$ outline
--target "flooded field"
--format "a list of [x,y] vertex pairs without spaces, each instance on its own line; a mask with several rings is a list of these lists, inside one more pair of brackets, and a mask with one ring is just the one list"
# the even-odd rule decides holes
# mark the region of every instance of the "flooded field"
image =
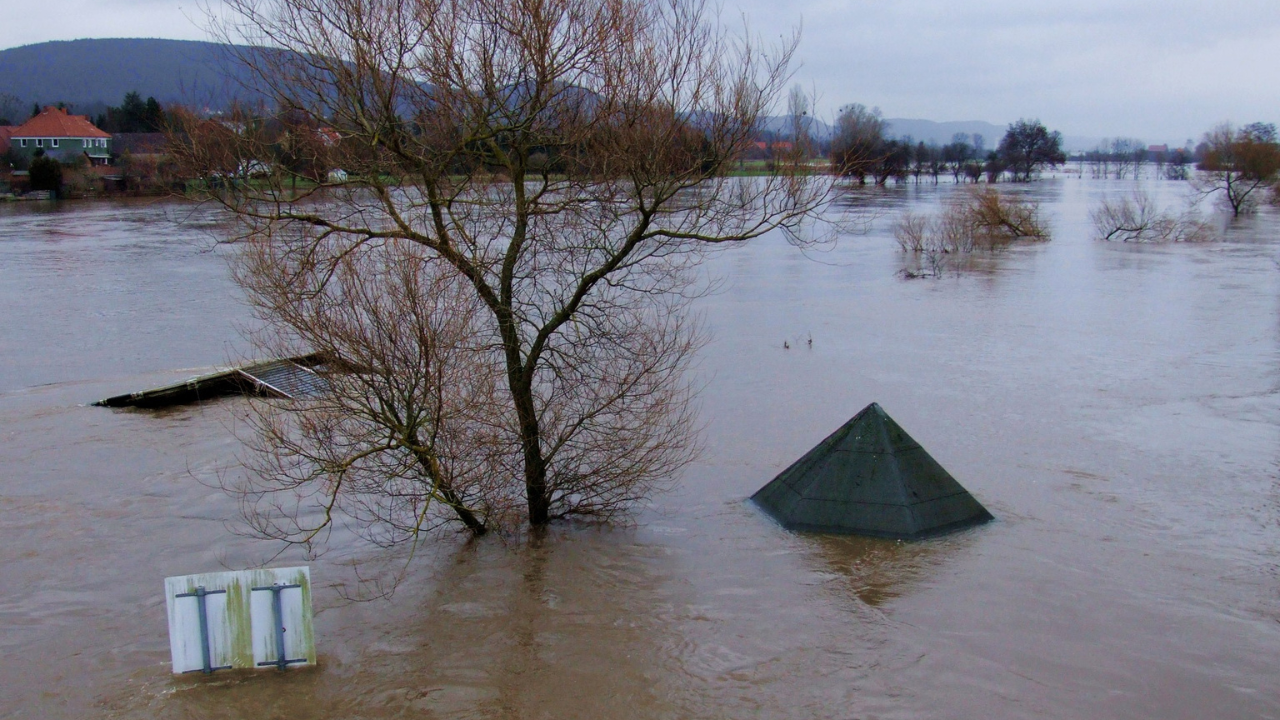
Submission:
[[[240,356],[246,311],[211,240],[217,219],[207,211],[170,203],[0,205],[0,680],[0,718],[1115,718],[1280,718],[1280,216],[1271,209],[1227,226],[1220,243],[1143,246],[1094,241],[1087,211],[1104,193],[1128,191],[1128,182],[1057,179],[1018,188],[1043,203],[1054,240],[979,259],[961,275],[907,280],[888,226],[902,208],[932,205],[952,187],[890,188],[858,199],[883,213],[870,231],[808,258],[776,238],[723,254],[711,263],[723,289],[700,302],[714,340],[701,355],[706,454],[626,527],[558,529],[540,541],[442,539],[412,561],[390,598],[353,603],[361,578],[386,577],[404,566],[341,543],[311,564],[316,590],[317,669],[171,677],[162,578],[260,564],[280,548],[236,534],[237,504],[212,485],[235,463],[234,399],[162,412],[112,411],[85,402],[169,382]],[[744,501],[750,494],[865,405],[876,400],[998,518],[959,535],[916,544],[788,534]],[[1148,183],[1167,205],[1180,201],[1183,184]]]

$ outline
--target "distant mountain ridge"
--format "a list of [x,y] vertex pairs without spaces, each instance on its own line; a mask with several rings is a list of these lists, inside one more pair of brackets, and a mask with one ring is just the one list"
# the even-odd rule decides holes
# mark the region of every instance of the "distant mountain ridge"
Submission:
[[983,121],[952,121],[940,122],[922,119],[886,118],[887,130],[886,134],[891,137],[902,138],[909,137],[915,141],[943,145],[950,143],[954,135],[961,133],[971,136],[977,134],[982,135],[986,149],[993,149],[997,146],[1007,130],[1007,126],[1002,126]]
[[[142,38],[111,38],[48,42],[0,50],[0,117],[7,113],[15,123],[27,119],[33,105],[68,103],[74,113],[97,116],[110,105],[119,105],[126,93],[133,91],[156,98],[163,105],[182,104],[196,109],[225,110],[238,99],[252,102],[259,98],[245,92],[244,87],[252,84],[248,69],[235,60],[236,51],[245,50],[211,42]],[[982,121],[959,121],[939,122],[921,119],[887,118],[888,135],[944,145],[957,133],[982,134],[986,149],[995,149],[1007,127]],[[790,117],[772,116],[761,118],[760,132],[780,138],[791,136]],[[832,125],[812,117],[806,119],[811,136],[823,143],[835,132]],[[1068,151],[1093,148],[1101,139],[1066,136],[1063,141]]]
[[163,104],[181,103],[197,108],[224,109],[243,93],[243,83],[249,79],[245,68],[234,61],[232,50],[227,46],[210,42],[139,38],[135,39],[90,39],[39,43],[0,51],[0,94],[16,97],[28,114],[32,104],[68,103],[74,112],[94,114],[107,105],[118,105],[126,92],[137,91],[144,97],[153,96]]
[[[940,122],[922,119],[886,118],[886,137],[900,139],[910,137],[913,141],[944,145],[950,143],[955,134],[962,133],[969,135],[982,134],[986,148],[993,149],[1006,132],[1007,127],[981,121],[958,121]],[[759,127],[761,132],[783,138],[790,137],[792,133],[792,119],[788,116],[767,116],[760,119]],[[829,141],[836,131],[834,125],[812,118],[805,118],[809,134],[816,140]]]
[[[953,136],[958,133],[964,133],[972,137],[975,133],[983,135],[984,147],[988,150],[995,150],[1009,127],[981,121],[963,121],[941,122],[919,119],[890,118],[885,120],[888,125],[887,134],[891,137],[903,138],[908,136],[917,142],[921,141],[943,145],[950,143]],[[1079,152],[1093,149],[1105,139],[1100,137],[1063,135],[1063,149],[1068,152]],[[1049,127],[1051,131],[1057,128]]]
[[[758,132],[781,139],[790,138],[793,134],[793,116],[764,116],[759,118],[757,124]],[[831,125],[811,117],[804,117],[803,121],[805,129],[809,136],[816,140],[825,142],[831,139],[834,129]]]

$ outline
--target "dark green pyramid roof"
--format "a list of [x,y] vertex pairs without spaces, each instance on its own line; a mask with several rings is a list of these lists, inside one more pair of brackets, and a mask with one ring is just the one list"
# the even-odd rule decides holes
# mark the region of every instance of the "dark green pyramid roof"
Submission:
[[940,534],[990,520],[993,516],[979,503],[875,402],[871,404],[753,495],[752,499],[789,529],[829,533],[844,533],[910,539]]

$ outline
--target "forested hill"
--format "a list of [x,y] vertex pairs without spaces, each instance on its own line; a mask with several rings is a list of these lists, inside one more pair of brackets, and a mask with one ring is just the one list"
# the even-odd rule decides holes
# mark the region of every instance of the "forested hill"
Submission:
[[40,43],[0,51],[0,95],[7,95],[10,104],[20,101],[28,114],[32,105],[64,102],[72,106],[73,112],[94,114],[107,105],[118,105],[126,92],[137,91],[143,97],[154,97],[165,105],[180,103],[194,107],[225,108],[240,91],[236,75],[246,71],[233,62],[226,47],[215,43],[158,39],[86,39]]

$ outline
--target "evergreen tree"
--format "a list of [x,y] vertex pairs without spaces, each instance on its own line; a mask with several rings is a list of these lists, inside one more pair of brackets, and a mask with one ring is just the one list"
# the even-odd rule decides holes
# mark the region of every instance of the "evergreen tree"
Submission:
[[103,129],[115,133],[136,133],[159,132],[164,128],[164,110],[154,97],[149,97],[144,102],[137,91],[131,91],[125,95],[122,104],[118,107],[110,107],[103,122],[98,125]]
[[55,197],[60,192],[62,184],[62,168],[59,162],[45,155],[42,150],[37,150],[36,156],[32,161],[29,168],[29,177],[32,190],[47,190],[53,192]]
[[163,110],[157,100],[153,97],[148,97],[145,104],[144,113],[144,120],[145,132],[160,132],[164,129],[165,120]]

